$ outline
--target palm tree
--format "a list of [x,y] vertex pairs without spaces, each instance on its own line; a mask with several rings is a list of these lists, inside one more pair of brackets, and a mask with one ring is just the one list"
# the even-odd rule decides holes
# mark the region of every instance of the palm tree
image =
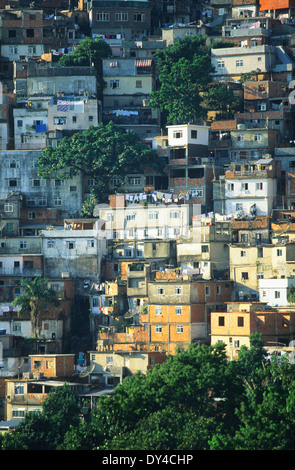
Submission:
[[42,308],[46,305],[58,306],[58,300],[56,294],[52,289],[48,288],[48,280],[40,276],[34,278],[33,281],[26,279],[21,280],[21,284],[24,288],[22,294],[15,299],[14,298],[13,304],[15,307],[19,307],[18,313],[19,317],[23,314],[30,313],[32,329],[32,334],[38,338],[41,330],[41,316]]

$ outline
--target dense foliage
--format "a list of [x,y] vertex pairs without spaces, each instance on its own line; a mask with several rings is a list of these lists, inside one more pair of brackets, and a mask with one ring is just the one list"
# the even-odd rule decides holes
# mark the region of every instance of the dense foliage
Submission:
[[119,175],[123,183],[125,174],[132,173],[143,173],[147,167],[151,167],[160,172],[164,169],[155,151],[141,141],[139,136],[132,131],[128,132],[122,127],[111,122],[105,125],[101,123],[96,127],[91,126],[82,133],[76,133],[71,137],[64,137],[56,148],[49,146],[42,150],[39,160],[39,175],[43,178],[47,179],[53,176],[62,179],[70,178],[80,173],[94,180],[93,195],[96,202],[107,202],[111,191],[109,184],[112,177]]
[[228,119],[232,112],[239,109],[240,104],[239,100],[227,86],[214,82],[212,74],[214,70],[211,64],[211,48],[222,47],[230,47],[231,43],[213,43],[210,47],[206,45],[206,37],[198,35],[196,36],[187,36],[183,39],[177,38],[174,44],[156,52],[155,56],[157,64],[158,78],[157,89],[152,92],[150,104],[153,108],[161,111],[163,119],[163,126],[167,124],[172,125],[203,121],[207,116],[208,111],[217,111],[222,119]]
[[18,316],[29,313],[31,318],[32,332],[33,336],[39,337],[41,326],[41,315],[42,309],[46,306],[52,306],[56,307],[58,304],[57,296],[55,291],[48,287],[48,279],[38,276],[32,280],[27,278],[22,279],[20,284],[22,287],[22,293],[13,300],[13,305],[18,308]]
[[174,356],[169,356],[166,362],[149,370],[146,375],[138,374],[133,378],[127,378],[116,388],[113,396],[101,396],[87,421],[79,421],[79,411],[73,395],[66,388],[57,390],[45,400],[43,414],[27,416],[14,432],[3,438],[2,449],[46,449],[51,448],[67,450],[293,450],[295,446],[295,366],[286,360],[267,361],[261,337],[254,334],[251,338],[251,348],[242,347],[239,359],[235,361],[228,361],[224,345],[204,346],[191,345],[187,351],[180,351]]

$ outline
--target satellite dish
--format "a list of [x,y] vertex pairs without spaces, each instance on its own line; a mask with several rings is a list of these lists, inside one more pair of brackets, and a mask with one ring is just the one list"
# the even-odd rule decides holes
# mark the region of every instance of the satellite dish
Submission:
[[131,318],[138,312],[135,310],[136,311],[128,310],[124,316],[125,319]]
[[85,370],[82,371],[79,375],[80,378],[83,378],[89,376],[91,374],[95,367],[94,363],[93,365],[89,366],[86,367]]
[[9,368],[9,372],[13,372],[15,376],[20,374],[20,370],[24,363],[24,359],[22,359],[17,362],[19,363],[15,363],[12,367]]

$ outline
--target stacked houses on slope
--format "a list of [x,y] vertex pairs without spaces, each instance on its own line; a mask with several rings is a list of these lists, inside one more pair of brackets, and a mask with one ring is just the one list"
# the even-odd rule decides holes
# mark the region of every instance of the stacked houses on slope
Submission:
[[[249,345],[250,333],[260,332],[269,351],[291,352],[295,333],[295,308],[292,293],[295,286],[295,187],[294,104],[290,98],[294,76],[295,24],[292,19],[293,3],[247,0],[213,0],[209,3],[132,0],[112,2],[93,1],[65,2],[63,6],[43,1],[1,0],[0,6],[1,59],[0,152],[0,419],[17,419],[36,408],[34,392],[44,394],[61,379],[70,380],[78,393],[85,393],[85,385],[114,385],[138,370],[143,372],[190,344],[211,344],[224,341],[230,359],[235,359],[242,345]],[[135,132],[167,163],[164,177],[152,172],[129,174],[117,192],[118,175],[109,182],[111,193],[108,206],[95,208],[92,218],[81,217],[82,203],[91,192],[93,181],[81,174],[64,181],[58,179],[42,180],[38,174],[38,157],[45,146],[56,147],[63,138],[109,120]],[[229,119],[221,119],[212,111],[204,122],[179,124],[162,128],[160,113],[150,107],[150,95],[157,87],[157,65],[154,53],[173,44],[176,38],[206,34],[208,44],[230,42],[232,47],[216,47],[211,50],[212,82],[224,82],[240,98],[241,110]],[[43,310],[40,335],[33,339],[30,316],[19,316],[12,302],[22,291],[21,279],[33,279],[37,276],[45,277],[59,299],[58,307]],[[106,84],[102,94],[98,92],[96,70],[92,63],[83,67],[59,67],[58,58],[71,52],[87,36],[102,38],[111,48],[113,56],[102,60],[102,77]],[[33,401],[24,408],[19,394],[27,404],[29,396]]]

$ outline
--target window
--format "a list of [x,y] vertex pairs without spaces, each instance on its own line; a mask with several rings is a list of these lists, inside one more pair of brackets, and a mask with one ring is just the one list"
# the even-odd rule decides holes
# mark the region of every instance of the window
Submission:
[[243,272],[242,271],[241,276],[242,281],[248,280],[249,279],[248,272]]
[[89,122],[92,122],[93,120],[93,116],[91,115],[90,114],[88,118]]
[[16,332],[21,332],[21,323],[18,323],[14,322],[13,325],[13,331]]
[[170,219],[178,219],[180,216],[180,212],[177,210],[173,210],[171,211],[170,212]]
[[34,29],[27,29],[26,32],[26,36],[29,38],[33,38],[34,36]]
[[24,393],[24,384],[20,383],[15,383],[14,386],[14,393],[18,395],[20,394],[23,395]]
[[256,183],[256,190],[263,190],[263,183]]
[[107,356],[106,359],[106,364],[113,364],[113,356]]
[[202,245],[201,249],[202,253],[208,253],[209,251],[209,246],[207,245]]
[[243,60],[239,59],[240,60],[236,60],[236,67],[242,67],[243,65]]
[[233,191],[234,189],[234,184],[233,183],[229,183],[227,186],[228,191]]
[[10,179],[8,182],[8,186],[11,187],[17,187],[18,185],[18,180],[16,179]]
[[161,315],[162,313],[162,307],[157,306],[156,308],[155,306],[155,315]]
[[29,269],[33,269],[34,265],[33,267],[33,261],[31,260],[27,260],[25,261],[24,262],[24,268]]
[[224,326],[225,324],[225,318],[224,316],[220,316],[219,318],[218,316],[218,326]]
[[149,218],[151,220],[158,220],[159,216],[159,212],[157,211],[152,211],[150,212],[149,213],[148,219]]
[[162,333],[162,325],[161,324],[157,324],[155,327],[155,332],[158,333]]
[[55,241],[53,240],[48,240],[47,243],[47,248],[54,248],[55,244]]
[[132,257],[132,249],[125,249],[125,256],[128,257]]
[[183,137],[183,132],[181,131],[173,131],[173,138],[178,139]]
[[4,211],[7,212],[11,212],[9,213],[13,212],[13,204],[9,203],[5,203],[4,207]]
[[54,200],[54,206],[58,207],[62,206],[62,199],[59,197],[55,197]]
[[116,12],[115,15],[115,21],[118,22],[128,22],[128,12]]
[[126,219],[127,221],[134,220],[135,220],[136,216],[136,214],[134,213],[130,213],[126,215]]
[[41,197],[39,198],[38,199],[38,206],[43,207],[47,206],[47,198],[45,197]]
[[223,68],[225,67],[225,63],[224,60],[221,60],[217,62],[217,67],[218,69]]
[[142,80],[136,80],[136,88],[142,88]]
[[243,210],[243,204],[241,203],[236,203],[236,211],[239,211]]
[[21,240],[20,243],[20,249],[26,249],[27,247],[27,242],[23,240]]
[[264,277],[264,276],[263,272],[257,272],[257,279],[263,279]]
[[23,121],[21,120],[17,120],[17,127],[19,128],[23,126]]
[[277,256],[282,256],[282,249],[277,249]]
[[165,290],[164,287],[158,287],[158,295],[164,295],[165,294]]
[[77,122],[77,116],[72,116],[72,122],[75,123]]
[[34,220],[36,217],[36,213],[31,211],[29,211],[28,214],[28,219],[30,220]]
[[278,299],[280,298],[280,291],[275,291],[275,298]]
[[175,314],[178,315],[182,315],[183,311],[181,306],[177,306],[176,308],[175,306]]
[[216,291],[217,295],[221,295],[221,286],[217,285],[216,287]]
[[13,408],[12,413],[12,417],[15,418],[24,418],[25,414],[25,409],[17,409]]
[[178,294],[176,295],[182,294],[182,287],[180,286],[175,286],[175,294]]
[[210,295],[210,287],[209,286],[205,286],[205,295],[208,296]]
[[234,340],[234,346],[235,348],[239,348],[240,344],[239,340]]
[[139,177],[132,177],[128,178],[128,184],[131,185],[140,185],[141,183],[141,178]]
[[242,191],[248,190],[248,183],[242,183],[241,187]]
[[262,138],[261,134],[254,134],[254,141],[261,141],[262,139]]
[[113,89],[120,88],[120,81],[116,79],[112,79],[114,80],[110,80],[110,88]]
[[75,249],[76,245],[75,241],[66,241],[66,248],[70,250],[73,249]]
[[106,22],[104,21],[109,21],[109,13],[107,12],[98,12],[97,15],[97,21],[101,21]]
[[246,257],[246,252],[247,251],[243,250],[240,252],[240,256],[242,257]]
[[183,326],[184,325],[181,324],[177,325],[177,327],[176,332],[179,333],[183,333]]
[[257,256],[260,258],[264,257],[263,256],[263,248],[262,247],[258,247],[257,252]]
[[244,135],[242,134],[238,135],[237,138],[238,142],[243,142],[244,140]]
[[11,38],[16,38],[16,30],[8,30],[8,37]]
[[197,139],[197,130],[191,130],[191,138],[193,139]]
[[237,320],[237,326],[239,327],[243,327],[244,325],[244,317],[238,317]]
[[134,13],[134,22],[143,22],[145,21],[145,17],[144,13]]
[[87,240],[87,246],[88,248],[92,248],[95,247],[95,243],[94,240]]

